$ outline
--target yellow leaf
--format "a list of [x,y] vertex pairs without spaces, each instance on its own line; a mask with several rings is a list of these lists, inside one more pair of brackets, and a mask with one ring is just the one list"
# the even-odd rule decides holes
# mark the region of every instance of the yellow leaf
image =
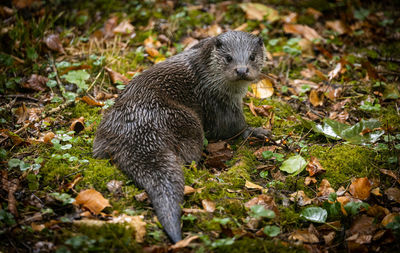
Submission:
[[272,22],[276,21],[276,20],[280,19],[280,17],[278,13],[279,12],[274,9],[262,4],[258,3],[242,3],[239,5],[246,14],[247,19],[263,21],[265,16],[267,21]]
[[266,79],[264,79],[256,83],[251,85],[255,97],[262,99],[267,98],[272,96],[274,92],[274,89],[272,84],[270,80]]
[[245,187],[249,189],[258,189],[263,190],[264,188],[262,186],[258,185],[246,180]]

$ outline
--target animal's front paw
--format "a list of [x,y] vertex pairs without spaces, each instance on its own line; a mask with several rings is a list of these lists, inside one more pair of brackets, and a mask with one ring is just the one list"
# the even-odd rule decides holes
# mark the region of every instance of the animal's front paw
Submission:
[[244,131],[243,136],[245,138],[249,137],[247,136],[252,136],[257,138],[262,139],[270,138],[271,134],[272,133],[268,130],[264,128],[260,127],[255,128],[251,127],[249,127]]

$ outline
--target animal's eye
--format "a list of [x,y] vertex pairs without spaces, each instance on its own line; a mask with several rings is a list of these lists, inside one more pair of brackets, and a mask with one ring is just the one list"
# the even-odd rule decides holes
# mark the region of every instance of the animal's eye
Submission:
[[226,55],[225,57],[227,62],[231,62],[233,60],[231,56],[230,55]]
[[255,54],[251,54],[249,58],[251,61],[255,61]]

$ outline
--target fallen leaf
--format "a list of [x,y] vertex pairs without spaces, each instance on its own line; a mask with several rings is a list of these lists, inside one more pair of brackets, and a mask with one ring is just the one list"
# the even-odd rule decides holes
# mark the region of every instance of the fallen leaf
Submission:
[[23,104],[15,110],[15,114],[17,118],[17,124],[20,124],[26,121],[24,120],[27,120],[28,116],[28,110],[26,106],[25,107],[25,103],[21,103]]
[[216,206],[215,202],[212,202],[214,201],[204,199],[203,201],[202,199],[202,205],[204,210],[211,213],[215,211]]
[[226,164],[225,163],[233,157],[233,152],[227,142],[223,141],[218,141],[220,142],[213,143],[209,143],[207,147],[207,150],[208,154],[204,163],[207,167],[218,168],[223,169],[221,168],[226,168]]
[[324,239],[326,245],[331,245],[332,241],[333,241],[336,235],[336,232],[332,232],[334,231],[330,232],[326,235],[323,235],[323,239]]
[[296,230],[289,235],[289,240],[297,240],[306,243],[318,243],[319,241],[318,236],[313,233],[312,233],[307,230]]
[[297,22],[298,14],[295,12],[291,12],[286,16],[282,17],[282,21],[286,23],[295,23]]
[[245,187],[248,189],[255,189],[262,190],[265,189],[261,186],[253,183],[247,180],[246,179]]
[[311,204],[312,200],[304,193],[305,192],[301,190],[296,192],[295,192],[289,195],[292,202],[298,202],[296,203],[300,206],[303,206]]
[[148,52],[149,56],[154,57],[156,57],[160,55],[160,54],[156,48],[152,47],[145,47],[145,50],[147,54]]
[[47,132],[43,137],[43,142],[46,143],[50,143],[51,141],[55,136],[56,135],[52,132]]
[[115,34],[128,35],[134,32],[134,27],[130,22],[129,20],[124,20],[117,26],[113,29],[113,33]]
[[46,228],[44,224],[38,224],[33,222],[32,224],[31,222],[31,227],[33,230],[34,231],[38,232],[42,231],[45,227]]
[[371,184],[367,177],[363,177],[365,178],[358,178],[352,182],[352,183],[349,188],[349,192],[355,197],[362,200],[367,200],[365,199],[369,198],[371,189]]
[[400,176],[393,171],[394,170],[380,169],[380,172],[393,178],[399,183],[400,183]]
[[[108,191],[115,194],[122,193],[122,188],[123,182],[118,180],[112,180],[108,182],[106,186]],[[136,196],[135,197],[136,199]]]
[[316,40],[321,40],[322,38],[314,29],[310,27],[305,25],[295,24],[284,24],[283,26],[284,32],[294,34],[300,35],[304,37],[306,39],[311,41]]
[[272,82],[268,79],[262,79],[262,80],[254,84],[251,84],[251,87],[256,98],[262,99],[267,98],[272,96],[274,92],[274,90]]
[[104,106],[104,104],[100,102],[98,102],[88,96],[84,96],[81,98],[79,99],[85,102],[89,105],[94,106],[100,106],[100,107]]
[[103,29],[104,37],[106,38],[110,38],[114,36],[113,29],[117,26],[118,18],[117,16],[114,16],[105,21],[104,26],[104,31]]
[[180,241],[179,241],[173,245],[169,247],[170,251],[172,248],[172,250],[184,248],[188,246],[192,241],[197,239],[200,237],[198,236],[189,236],[184,239]]
[[343,22],[344,21],[339,20],[336,20],[332,21],[327,21],[325,25],[326,25],[326,27],[331,29],[338,33],[340,35],[347,33],[348,33],[349,30]]
[[75,199],[75,200],[74,204],[78,205],[82,205],[84,207],[88,209],[93,213],[95,214],[99,214],[103,209],[107,207],[111,207],[108,200],[103,197],[102,194],[97,191],[93,189],[89,189],[87,190],[81,191]]
[[141,192],[143,193],[140,193],[136,195],[135,194],[135,199],[138,201],[142,202],[146,200],[147,198],[148,200],[148,196],[146,192]]
[[59,35],[54,34],[50,34],[44,38],[44,42],[48,48],[54,51],[58,52],[62,54],[66,54],[66,53],[64,49],[60,40]]
[[330,194],[335,192],[335,191],[331,186],[328,180],[324,179],[323,178],[318,189],[317,197],[318,196],[329,196]]
[[339,62],[332,71],[329,72],[328,76],[328,80],[330,81],[338,76],[338,75],[341,71],[343,67],[342,63],[340,62]]
[[207,211],[203,209],[193,208],[182,208],[182,212],[187,213],[206,213]]
[[83,178],[82,174],[77,174],[72,181],[68,183],[64,186],[61,188],[69,190],[74,188],[75,185]]
[[314,89],[313,89],[310,91],[309,100],[314,107],[321,106],[323,106],[324,99],[324,95],[323,93],[318,91]]
[[314,184],[318,181],[313,177],[309,177],[308,175],[305,179],[304,184],[307,186],[311,184],[312,183]]
[[394,201],[398,203],[400,203],[400,189],[398,188],[392,187],[390,188],[389,188],[385,190],[385,194],[386,194],[389,200]]
[[124,84],[128,84],[130,80],[128,78],[121,74],[112,70],[111,68],[105,67],[103,68],[106,70],[110,77],[112,83],[115,84],[119,82],[123,83]]
[[386,208],[382,206],[378,205],[375,204],[375,205],[369,207],[367,211],[366,211],[368,215],[374,217],[378,219],[381,219],[387,215],[390,214],[390,211]]
[[222,33],[223,31],[221,27],[217,24],[212,24],[214,25],[209,26],[207,30],[207,32],[208,36],[213,37],[211,36],[216,36]]
[[279,215],[279,210],[274,200],[274,198],[275,197],[264,194],[262,194],[258,196],[253,198],[247,202],[245,203],[245,207],[250,209],[251,207],[255,205],[259,205],[264,206],[265,209],[268,209],[274,211],[277,216]]
[[396,213],[390,213],[388,214],[382,219],[381,224],[385,227],[390,223],[395,221],[395,218],[400,215],[400,214]]
[[381,197],[379,196],[383,196],[382,195],[380,191],[380,189],[381,188],[377,187],[373,189],[372,188],[371,192],[373,195]]
[[274,22],[280,18],[278,13],[279,12],[274,9],[262,4],[258,3],[241,3],[239,5],[246,14],[246,19],[262,21],[264,20],[264,16],[269,22]]
[[384,80],[384,78],[380,76],[376,70],[371,64],[369,61],[365,60],[362,63],[362,67],[364,67],[367,71],[367,80]]
[[45,77],[40,75],[34,74],[32,74],[28,81],[23,83],[20,85],[24,88],[33,90],[38,91],[45,91],[47,88],[46,84],[48,80],[49,79]]
[[319,161],[316,157],[311,156],[310,160],[306,167],[306,169],[309,173],[309,176],[313,176],[321,172],[325,172],[325,170],[322,166]]
[[77,134],[83,130],[84,130],[85,126],[84,121],[84,117],[79,117],[81,118],[75,119],[73,120],[70,126],[70,131],[74,131],[75,133],[76,134]]
[[192,187],[185,185],[184,188],[184,195],[188,195],[196,192],[196,190]]
[[315,20],[316,20],[322,16],[324,15],[319,11],[313,8],[309,7],[308,9],[307,7],[306,13],[313,16]]
[[113,223],[126,223],[135,230],[135,238],[136,242],[140,243],[144,242],[144,238],[146,234],[146,222],[144,222],[141,216],[129,216],[125,214],[120,215],[122,216],[115,217],[110,221],[108,222]]

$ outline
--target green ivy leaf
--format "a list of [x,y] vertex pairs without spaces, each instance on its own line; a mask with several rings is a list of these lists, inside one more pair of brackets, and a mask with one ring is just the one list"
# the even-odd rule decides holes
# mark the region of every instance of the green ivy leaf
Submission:
[[8,165],[11,169],[12,168],[20,166],[21,160],[19,159],[13,158],[9,160]]
[[325,222],[327,218],[327,211],[324,209],[320,207],[309,207],[304,209],[303,209],[300,215],[300,217],[302,217],[312,222],[321,223],[325,223]]
[[69,82],[77,85],[79,89],[85,90],[88,89],[88,85],[84,82],[89,79],[90,75],[84,70],[78,70],[76,71],[70,71],[65,75],[61,76]]
[[263,217],[271,219],[275,218],[276,215],[275,215],[274,211],[267,209],[265,209],[265,207],[261,205],[254,205],[250,208],[251,212],[250,215],[257,218],[259,217]]
[[267,235],[271,237],[274,237],[280,234],[280,232],[281,232],[279,227],[272,225],[274,226],[271,226],[267,225],[266,227],[265,225],[263,232]]
[[307,163],[302,156],[298,155],[296,155],[289,158],[283,162],[281,168],[280,166],[280,170],[284,171],[290,174],[296,175],[300,173],[306,167]]
[[360,208],[364,208],[368,209],[369,207],[370,206],[366,203],[362,202],[348,202],[344,207],[344,208],[348,214],[352,215],[356,215],[359,211]]

